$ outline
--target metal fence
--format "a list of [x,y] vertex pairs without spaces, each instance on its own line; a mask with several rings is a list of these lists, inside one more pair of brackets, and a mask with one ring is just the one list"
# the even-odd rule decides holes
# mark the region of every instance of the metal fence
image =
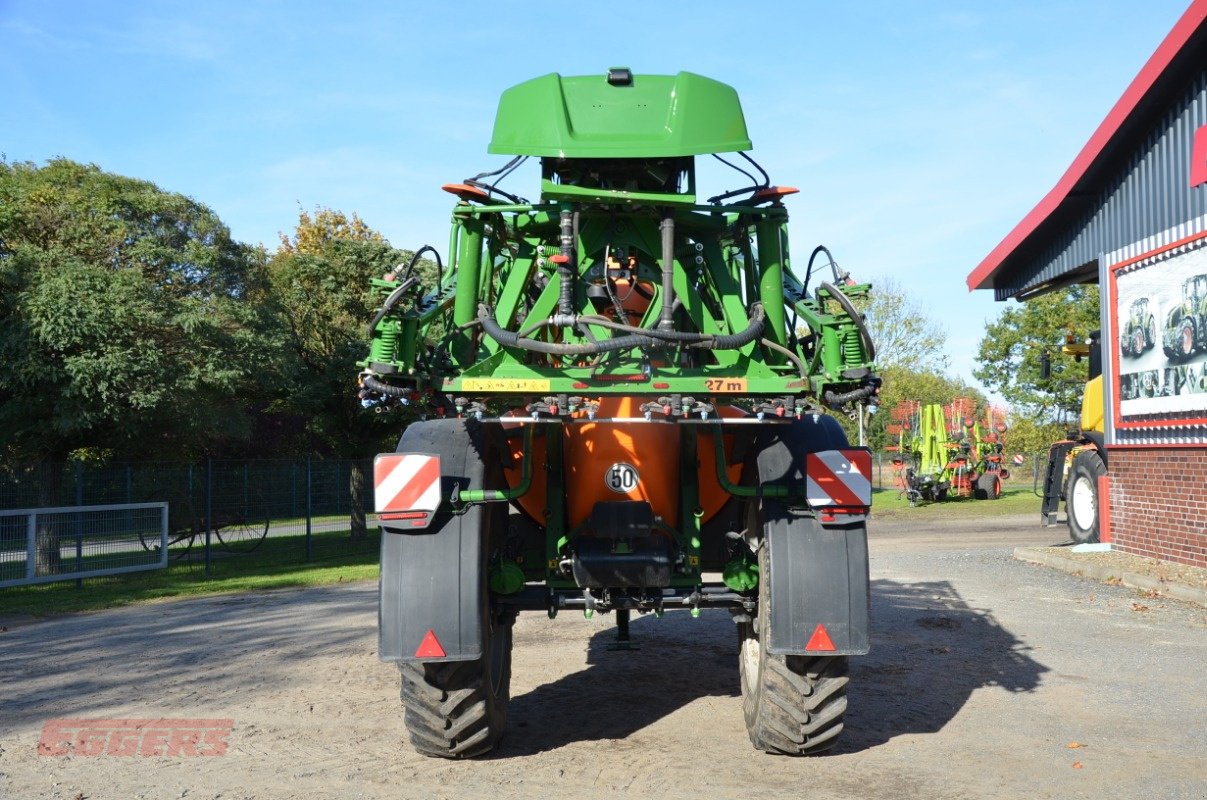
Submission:
[[166,567],[168,558],[169,524],[168,503],[148,503],[0,510],[0,588],[65,580],[107,576]]
[[[238,461],[214,459],[193,463],[143,463],[97,466],[80,463],[24,465],[0,465],[0,510],[69,507],[77,514],[82,507],[110,504],[167,503],[167,549],[171,558],[187,562],[204,558],[206,573],[210,574],[211,558],[254,553],[267,538],[294,536],[287,559],[311,561],[315,535],[348,532],[360,523],[365,509],[372,509],[372,460],[347,461],[306,458]],[[20,536],[20,548],[12,544],[1,546],[25,552],[25,527],[15,534],[3,528],[4,543],[12,536]],[[0,524],[20,527],[29,523],[8,521],[11,513]],[[364,520],[366,533],[376,526],[374,519]],[[0,565],[0,578],[16,578]],[[281,558],[281,547],[274,548],[274,558]]]

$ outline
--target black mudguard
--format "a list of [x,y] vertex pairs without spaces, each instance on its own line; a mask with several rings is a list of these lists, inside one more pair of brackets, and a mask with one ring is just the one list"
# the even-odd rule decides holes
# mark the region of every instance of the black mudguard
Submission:
[[[863,519],[843,525],[824,525],[808,510],[795,511],[778,501],[763,501],[764,546],[768,548],[769,574],[760,577],[769,583],[770,608],[759,612],[771,614],[769,653],[801,656],[821,624],[836,649],[808,652],[818,655],[861,655],[869,653],[869,570],[866,525]],[[826,415],[810,415],[790,425],[768,427],[765,440],[756,442],[750,472],[758,476],[760,484],[804,486],[806,453],[850,447],[838,421]]]
[[[486,598],[485,557],[491,531],[500,513],[506,517],[505,503],[472,506],[461,514],[452,514],[446,506],[437,512],[429,528],[416,531],[382,525],[379,595],[379,658],[384,661],[404,662],[415,661],[433,662],[472,660],[482,657],[482,609]],[[498,448],[502,431],[470,420],[451,419],[416,422],[406,428],[396,452],[435,454],[441,458],[441,496],[450,497],[455,485],[461,489],[502,487],[501,466],[505,453]],[[444,657],[416,656],[430,630],[445,653]],[[487,486],[484,482],[489,475],[494,480]]]
[[770,608],[759,612],[770,614],[770,639],[768,650],[771,654],[802,655],[820,625],[824,627],[835,649],[809,652],[815,655],[863,655],[869,653],[869,572],[866,528],[863,522],[846,526],[822,526],[813,516],[798,516],[776,502],[764,505],[764,547],[768,548],[769,574],[760,577],[768,583]]

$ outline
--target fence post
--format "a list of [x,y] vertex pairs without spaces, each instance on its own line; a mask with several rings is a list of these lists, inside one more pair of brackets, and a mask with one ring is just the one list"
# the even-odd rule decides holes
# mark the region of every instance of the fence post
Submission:
[[306,562],[312,561],[312,456],[308,454],[306,460],[306,526],[305,530],[306,552]]
[[206,462],[206,520],[204,566],[204,574],[207,579],[211,576],[211,538],[213,525],[212,506],[212,459],[207,455]]
[[[77,512],[74,516],[75,542],[75,567],[77,571],[82,571],[82,516]],[[74,465],[75,475],[75,504],[79,506],[83,505],[82,466],[82,462],[76,461]],[[76,578],[75,586],[78,591],[83,588],[83,579]]]
[[36,570],[37,552],[36,548],[37,526],[37,514],[35,509],[28,515],[27,532],[27,554],[26,579],[32,581],[36,576]]

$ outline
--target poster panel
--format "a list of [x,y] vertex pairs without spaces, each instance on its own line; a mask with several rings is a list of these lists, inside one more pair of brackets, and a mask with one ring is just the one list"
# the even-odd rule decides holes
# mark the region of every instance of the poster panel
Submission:
[[1112,343],[1115,381],[1116,425],[1120,427],[1156,427],[1202,421],[1207,415],[1207,238],[1200,237],[1135,258],[1112,268],[1111,275],[1115,339]]

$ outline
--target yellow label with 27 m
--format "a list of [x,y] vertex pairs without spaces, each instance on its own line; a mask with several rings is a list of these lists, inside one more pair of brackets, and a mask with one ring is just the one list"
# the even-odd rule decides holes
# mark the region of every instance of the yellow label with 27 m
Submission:
[[475,378],[464,378],[462,382],[462,391],[471,392],[479,391],[488,392],[550,392],[550,379]]

